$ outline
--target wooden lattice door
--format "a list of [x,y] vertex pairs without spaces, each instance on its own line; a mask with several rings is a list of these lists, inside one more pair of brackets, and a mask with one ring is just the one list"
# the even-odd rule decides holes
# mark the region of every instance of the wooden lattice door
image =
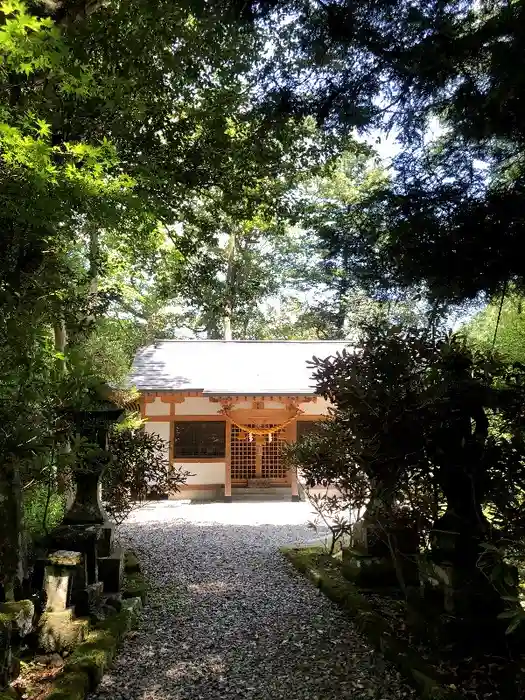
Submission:
[[230,455],[231,473],[231,478],[232,482],[243,482],[256,477],[256,445],[255,441],[250,442],[246,433],[233,424],[231,430],[231,451]]
[[[265,441],[262,452],[261,474],[262,478],[270,480],[274,482],[284,482],[287,478],[287,469],[283,462],[281,454],[286,441],[284,431],[282,430],[272,434],[272,442]],[[273,426],[264,424],[264,428],[274,427]]]
[[[233,484],[242,485],[247,485],[250,480],[264,481],[275,484],[288,484],[288,471],[282,460],[281,451],[286,441],[284,429],[273,434],[270,442],[267,436],[259,436],[253,435],[253,440],[249,439],[248,433],[232,424],[231,431],[230,464],[231,472],[231,480]],[[264,428],[272,428],[274,424],[258,424],[245,427]]]

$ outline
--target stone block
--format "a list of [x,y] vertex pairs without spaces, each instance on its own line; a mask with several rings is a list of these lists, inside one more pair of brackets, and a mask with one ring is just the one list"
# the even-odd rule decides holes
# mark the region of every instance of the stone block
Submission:
[[[361,588],[386,589],[399,587],[399,582],[395,567],[390,557],[380,557],[357,553],[345,554],[345,549],[343,551],[342,573],[345,578]],[[407,585],[412,582],[414,572],[410,572],[405,577],[405,572],[403,571],[404,580]],[[417,578],[417,567],[414,574]]]
[[98,582],[96,583],[90,584],[84,588],[75,592],[72,599],[75,609],[75,613],[79,616],[86,616],[90,614],[92,610],[101,604],[104,590],[104,586],[102,582]]
[[72,581],[69,573],[52,566],[46,568],[44,580],[44,591],[46,595],[46,610],[52,612],[59,612],[65,610],[68,606],[70,599],[70,593]]
[[117,592],[121,590],[124,567],[124,555],[122,549],[118,548],[110,556],[98,558],[98,579],[103,582],[105,592]]
[[146,601],[149,587],[142,574],[138,573],[126,574],[122,591],[124,599],[139,597],[144,605]]
[[57,550],[48,555],[48,563],[45,568],[43,588],[47,598],[46,609],[52,612],[58,612],[65,609],[70,605],[73,592],[84,588],[86,584],[85,555],[79,551],[65,550]]
[[76,524],[68,524],[60,526],[51,532],[48,538],[49,548],[73,550],[83,553],[85,557],[84,567],[86,583],[93,583],[97,581],[97,567],[96,562],[98,554],[98,546],[102,536],[102,526],[95,524],[88,525]]
[[122,608],[122,593],[114,593],[114,594],[107,596],[105,600],[105,605],[113,608],[116,612],[120,612]]
[[140,564],[135,554],[131,551],[127,551],[125,555],[125,562],[124,567],[126,573],[131,573],[140,572],[141,568],[140,569]]
[[49,563],[58,567],[73,568],[79,565],[82,561],[82,553],[77,551],[67,550],[57,550],[48,555]]
[[21,601],[0,603],[0,625],[8,626],[15,637],[25,637],[33,630],[33,620],[35,611],[33,603],[29,600],[23,600]]
[[101,533],[100,538],[98,542],[98,557],[106,557],[110,556],[113,550],[113,544],[115,528],[115,525],[109,522],[107,522],[99,528]]
[[38,643],[40,648],[47,653],[54,652],[70,651],[81,642],[84,640],[89,628],[89,621],[81,618],[77,619],[73,619],[72,608],[59,612],[47,612],[42,615],[39,622],[38,633]]

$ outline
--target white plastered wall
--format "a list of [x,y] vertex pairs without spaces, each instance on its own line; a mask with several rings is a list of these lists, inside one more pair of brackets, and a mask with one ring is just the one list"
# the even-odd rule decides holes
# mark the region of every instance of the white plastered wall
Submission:
[[175,462],[175,466],[180,467],[192,475],[187,478],[186,485],[225,484],[225,462],[194,462],[186,463],[182,462]]
[[146,416],[150,416],[163,415],[161,416],[169,415],[170,411],[170,404],[162,401],[160,397],[155,397],[154,401],[150,403],[145,403],[145,412]]
[[169,421],[162,422],[146,421],[144,430],[148,433],[154,433],[159,434],[161,438],[167,442],[166,449],[165,453],[163,453],[163,457],[168,460],[169,458],[169,446],[170,432]]

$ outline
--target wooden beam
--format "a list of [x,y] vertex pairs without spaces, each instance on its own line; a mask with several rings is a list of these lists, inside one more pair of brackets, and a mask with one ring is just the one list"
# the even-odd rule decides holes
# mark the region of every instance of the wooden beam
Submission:
[[182,464],[186,463],[191,464],[204,463],[202,464],[215,463],[224,463],[227,457],[208,457],[204,456],[196,457],[186,457],[182,455],[177,456],[176,452],[174,455],[174,463],[178,464]]
[[226,421],[226,448],[225,471],[225,500],[231,500],[231,422],[228,418]]
[[206,421],[204,422],[215,421],[226,422],[227,418],[221,414],[202,414],[190,415],[180,414],[176,413],[174,417],[165,417],[170,420],[183,421]]
[[174,460],[174,452],[175,430],[174,418],[175,414],[175,405],[171,403],[170,408],[170,414],[169,419],[170,417],[169,430],[169,460],[171,466]]
[[[295,467],[291,466],[289,469],[289,473],[288,476],[290,481],[291,489],[291,496],[293,502],[299,500],[298,489],[297,475],[297,471]],[[293,421],[288,427],[288,429],[286,433],[286,437],[289,442],[296,442],[297,438],[297,421]]]
[[222,484],[184,484],[178,487],[180,491],[200,490],[207,491],[220,491],[222,487]]

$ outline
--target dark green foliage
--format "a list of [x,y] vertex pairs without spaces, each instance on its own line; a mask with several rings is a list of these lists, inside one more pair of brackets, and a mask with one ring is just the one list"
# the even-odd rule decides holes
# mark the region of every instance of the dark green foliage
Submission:
[[393,504],[394,499],[405,508],[409,508],[411,517],[416,519],[420,530],[427,530],[436,514],[436,506],[432,501],[428,481],[433,469],[428,458],[429,391],[438,379],[433,366],[439,359],[439,345],[443,339],[433,339],[423,330],[383,326],[369,328],[362,337],[357,350],[350,349],[332,358],[314,360],[312,364],[318,392],[334,404],[330,420],[295,448],[295,460],[301,467],[307,486],[318,484],[337,488],[342,494],[342,502],[356,513],[367,507],[369,516],[384,504]]
[[[373,4],[353,0],[314,2],[303,0],[262,4],[274,21],[292,12],[296,22],[282,24],[282,61],[293,46],[293,66],[272,93],[275,112],[315,114],[318,123],[331,130],[393,128],[401,145],[392,182],[369,201],[355,206],[351,224],[330,234],[338,251],[346,251],[350,270],[389,293],[392,286],[423,286],[431,298],[441,301],[470,299],[481,291],[496,292],[508,279],[523,287],[523,272],[520,265],[524,204],[523,179],[525,128],[521,98],[525,88],[524,72],[516,68],[525,50],[525,9],[521,2],[391,2],[381,0]],[[428,129],[438,123],[446,132],[435,140],[429,139]],[[314,75],[305,90],[305,77]]]
[[185,473],[172,467],[167,457],[168,445],[158,434],[146,432],[143,428],[116,429],[110,435],[108,449],[111,461],[102,481],[103,496],[108,513],[114,522],[120,522],[126,518],[134,506],[145,500],[150,494],[164,495],[176,491],[179,485],[185,482]]
[[[0,376],[2,493],[6,498],[2,524],[0,580],[12,578],[20,560],[21,488],[33,479],[51,484],[67,467],[69,438],[60,412],[62,407],[84,404],[92,388],[104,381],[117,385],[125,378],[134,350],[166,326],[159,317],[166,299],[150,288],[154,273],[195,298],[200,284],[216,272],[212,259],[199,269],[196,260],[206,244],[214,245],[227,224],[252,226],[259,236],[274,220],[283,195],[297,178],[331,157],[334,139],[314,140],[315,125],[301,116],[283,119],[261,108],[267,88],[258,82],[258,73],[272,66],[264,58],[266,29],[241,26],[225,5],[154,3],[137,0],[121,3],[33,3],[14,0],[2,4],[0,11],[0,225]],[[243,284],[242,304],[248,305],[263,289],[256,264]],[[252,252],[248,251],[237,260],[237,279]]]
[[[523,369],[485,355],[472,353],[460,337],[431,337],[428,331],[373,326],[363,338],[360,350],[313,362],[319,393],[334,403],[330,421],[291,449],[293,462],[301,468],[307,486],[321,485],[339,489],[341,507],[363,515],[368,520],[390,523],[416,523],[424,544],[431,527],[446,506],[456,519],[456,525],[469,533],[474,562],[481,556],[480,541],[492,542],[511,554],[524,534],[525,453],[521,409],[523,402]],[[486,521],[483,513],[491,511],[491,523]],[[491,556],[483,556],[488,566]]]

